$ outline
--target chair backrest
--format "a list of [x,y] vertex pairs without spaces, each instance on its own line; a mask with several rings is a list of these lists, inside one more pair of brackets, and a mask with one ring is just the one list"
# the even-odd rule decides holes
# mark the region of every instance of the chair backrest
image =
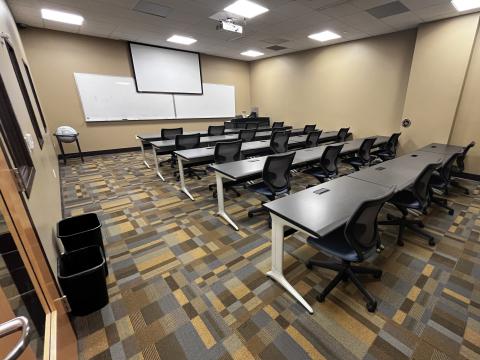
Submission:
[[277,128],[283,128],[284,124],[284,122],[274,122],[272,126],[272,129]]
[[230,162],[237,161],[241,159],[241,152],[242,140],[237,140],[233,141],[225,142],[220,142],[216,143],[215,147],[214,156],[214,163],[219,164]]
[[337,161],[341,151],[344,145],[342,144],[340,145],[330,145],[326,147],[324,151],[320,160],[320,164],[323,169],[330,175],[337,175],[338,173]]
[[177,135],[175,138],[175,149],[178,150],[182,150],[191,149],[199,147],[200,143],[200,135],[201,134],[197,133],[195,134],[181,135]]
[[211,136],[217,136],[224,135],[225,131],[225,126],[219,125],[221,126],[209,126],[208,129],[208,135]]
[[338,141],[340,142],[344,142],[346,139],[348,135],[350,128],[341,128],[338,133],[337,136]]
[[308,133],[306,141],[306,148],[309,148],[317,146],[322,130],[316,130],[309,133]]
[[465,147],[463,152],[457,158],[457,166],[459,171],[462,172],[465,170],[465,164],[464,162],[466,157],[469,150],[476,145],[475,141],[473,141],[470,143]]
[[315,124],[311,125],[305,125],[303,132],[305,134],[307,134],[315,130],[316,126]]
[[396,133],[392,134],[387,143],[385,146],[385,150],[387,150],[390,154],[395,155],[396,155],[397,145],[398,147],[398,141],[401,134],[402,133]]
[[246,125],[246,129],[257,129],[258,127],[258,122],[247,122]]
[[376,198],[367,200],[361,203],[354,212],[352,216],[347,221],[344,232],[345,237],[350,246],[356,251],[360,260],[363,260],[367,254],[372,253],[377,246],[379,238],[377,219],[379,213],[386,201],[387,201],[393,196],[394,190],[392,187],[388,193]]
[[429,185],[432,174],[442,163],[432,163],[427,165],[417,177],[412,186],[412,191],[416,199],[420,202],[423,207],[426,207],[430,202],[430,189]]
[[281,154],[268,156],[265,162],[262,175],[263,180],[270,190],[275,194],[290,191],[290,170],[295,154],[294,152],[291,153]]
[[163,140],[173,140],[175,139],[177,135],[179,135],[183,134],[183,128],[164,128],[166,129],[161,129],[161,136]]
[[239,139],[243,141],[243,142],[247,142],[254,141],[256,134],[256,130],[254,129],[246,129],[244,130],[240,130],[239,135]]
[[363,140],[360,146],[358,153],[358,155],[362,161],[367,162],[369,162],[371,159],[370,151],[376,140],[376,138],[372,137],[374,138],[367,138]]
[[457,153],[451,155],[445,163],[439,170],[440,175],[444,183],[448,185],[450,182],[450,180],[452,168],[459,154]]
[[276,154],[283,153],[288,151],[288,143],[290,135],[290,131],[282,130],[280,131],[272,131],[272,134],[270,142],[270,148],[272,152]]

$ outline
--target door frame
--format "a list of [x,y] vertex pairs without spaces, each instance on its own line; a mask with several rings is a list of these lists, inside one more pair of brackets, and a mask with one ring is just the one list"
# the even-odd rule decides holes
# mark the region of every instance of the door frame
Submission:
[[8,163],[3,147],[0,147],[0,209],[27,271],[42,306],[46,315],[44,346],[44,360],[68,359],[76,360],[78,357],[76,336],[69,317],[67,308],[50,267],[23,196],[19,191],[14,173]]

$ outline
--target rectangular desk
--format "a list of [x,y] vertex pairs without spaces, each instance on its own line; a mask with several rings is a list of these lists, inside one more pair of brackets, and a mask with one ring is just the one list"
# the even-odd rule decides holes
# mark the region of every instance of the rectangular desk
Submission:
[[425,146],[417,150],[419,151],[423,151],[447,155],[452,155],[456,153],[462,153],[464,149],[464,148],[460,146],[443,144],[436,143],[432,143],[430,144]]
[[[191,200],[195,200],[187,188],[184,177],[184,162],[193,163],[197,163],[199,164],[213,162],[214,158],[214,146],[209,147],[190,149],[187,150],[175,151],[174,152],[177,157],[178,166],[181,184],[181,189]],[[252,156],[263,152],[269,148],[270,144],[270,140],[258,140],[260,141],[255,141],[243,143],[241,149],[243,156]],[[330,132],[326,132],[322,133],[319,139],[319,143],[331,141],[336,139],[338,132],[334,131]],[[289,139],[289,145],[305,144],[308,135],[300,135],[298,136],[291,136]],[[157,167],[157,174],[161,175],[158,166]]]
[[[282,286],[312,314],[313,309],[288,281],[283,274],[284,228],[288,227],[302,231],[311,236],[318,237],[324,236],[345,223],[359,204],[366,200],[383,196],[390,192],[390,188],[345,176],[336,179],[279,199],[263,205],[271,212],[272,224],[272,240],[271,259],[272,265],[271,270],[266,275],[275,280]],[[320,188],[329,190],[321,194],[315,194]]]
[[[440,154],[434,152],[418,151],[408,154],[330,181],[263,205],[271,212],[272,222],[272,268],[266,275],[275,280],[282,286],[312,314],[313,309],[288,281],[283,274],[284,227],[290,227],[304,232],[308,235],[321,238],[345,223],[363,201],[383,196],[393,190],[399,191],[409,187],[428,164],[436,163],[440,166],[449,159],[449,154]],[[330,191],[317,195],[315,191],[323,188]]]
[[[209,166],[214,170],[216,175],[217,193],[218,210],[217,214],[230,224],[237,231],[238,227],[228,215],[225,211],[224,204],[223,178],[228,180],[241,181],[245,179],[250,179],[256,176],[261,176],[267,156],[243,160],[222,164],[213,164]],[[319,146],[317,147],[304,149],[295,151],[295,155],[292,166],[294,168],[313,162],[318,161],[322,156],[326,146]],[[358,151],[363,139],[356,139],[337,144],[345,144],[340,154],[343,155]],[[388,141],[389,137],[381,136],[377,136],[373,147],[377,147],[384,144]]]
[[[150,133],[148,134],[140,134],[136,135],[136,138],[139,142],[144,164],[147,168],[151,168],[151,167],[147,160],[145,150],[145,145],[150,145],[154,142],[165,141],[172,141],[174,145],[174,141],[175,140],[162,140],[161,133]],[[271,128],[257,128],[256,138],[257,140],[270,138],[272,130]],[[237,135],[234,139],[238,138],[238,135],[241,129],[225,129],[225,135],[220,136],[228,136]],[[208,136],[208,131],[202,130],[204,131],[191,131],[183,132],[184,135],[200,133],[201,139]],[[286,126],[286,128],[290,129],[292,135],[298,135],[303,134],[303,129],[292,129],[291,126]],[[232,138],[224,138],[224,140],[228,140]],[[201,143],[205,143],[205,141],[201,141]],[[172,148],[174,149],[173,145]]]

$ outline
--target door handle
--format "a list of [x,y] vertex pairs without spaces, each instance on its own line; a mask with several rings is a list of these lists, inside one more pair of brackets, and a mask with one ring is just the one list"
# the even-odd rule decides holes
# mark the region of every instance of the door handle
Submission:
[[17,331],[21,330],[22,334],[19,340],[13,349],[6,355],[5,360],[15,360],[19,358],[28,345],[30,340],[31,332],[31,328],[28,320],[25,316],[20,316],[4,323],[0,324],[0,338],[7,336]]

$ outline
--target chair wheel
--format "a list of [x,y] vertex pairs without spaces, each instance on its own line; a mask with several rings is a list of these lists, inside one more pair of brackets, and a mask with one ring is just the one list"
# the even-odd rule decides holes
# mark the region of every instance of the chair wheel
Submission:
[[466,190],[464,191],[465,195],[470,195],[470,194],[469,190]]
[[425,224],[422,222],[421,222],[417,225],[421,228],[425,228]]
[[313,268],[313,266],[311,262],[310,261],[306,263],[306,268],[310,270],[314,269]]
[[316,299],[318,300],[316,301],[323,302],[325,301],[325,295],[321,294],[320,294],[318,295],[317,295]]
[[448,213],[451,217],[454,213],[454,210],[452,209],[451,210],[450,209]]
[[430,239],[429,242],[429,246],[435,246],[436,244],[434,239]]
[[253,216],[253,214],[249,212],[248,215],[249,218],[252,218]]
[[375,273],[374,272],[373,277],[376,279],[381,279],[381,278],[383,274],[383,272],[381,271],[379,271]]
[[404,245],[404,244],[403,240],[397,240],[397,246],[403,247]]
[[374,313],[377,307],[377,302],[375,301],[371,302],[368,302],[366,306],[368,311],[373,313],[373,311]]

